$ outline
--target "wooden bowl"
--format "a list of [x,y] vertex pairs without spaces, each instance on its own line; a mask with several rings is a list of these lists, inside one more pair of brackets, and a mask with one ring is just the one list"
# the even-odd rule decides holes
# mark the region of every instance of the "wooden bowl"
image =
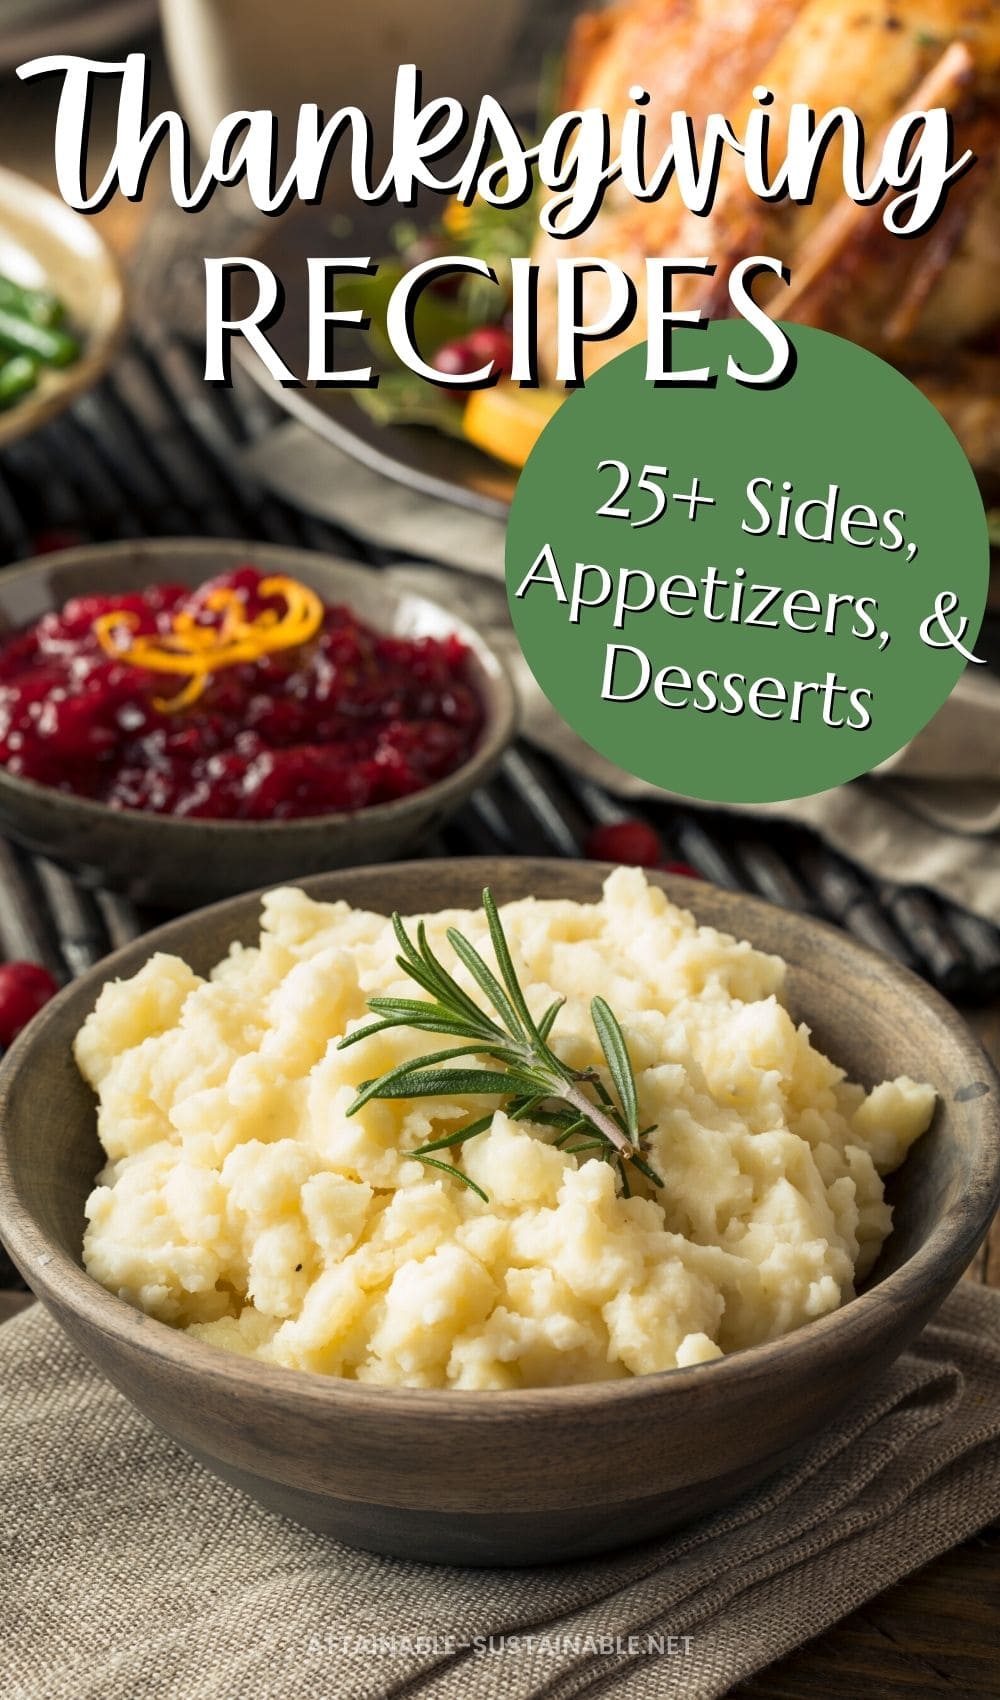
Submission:
[[69,867],[86,883],[124,890],[138,902],[185,908],[313,872],[388,859],[437,830],[467,795],[487,777],[513,735],[516,718],[514,689],[504,663],[485,640],[456,613],[414,592],[393,590],[379,572],[314,552],[241,541],[161,539],[96,545],[55,553],[0,574],[0,639],[76,595],[137,590],[165,580],[196,586],[210,577],[249,562],[270,573],[291,573],[331,602],[345,601],[379,629],[406,636],[459,634],[472,653],[472,677],[485,709],[485,726],[473,755],[449,776],[412,795],[357,811],[278,821],[216,821],[119,810],[11,775],[0,764],[0,833]]
[[[47,1007],[12,1049],[0,1075],[0,1230],[25,1278],[93,1362],[145,1413],[209,1469],[295,1521],[377,1552],[466,1564],[523,1564],[578,1557],[647,1538],[719,1507],[788,1464],[804,1444],[871,1388],[950,1291],[977,1249],[1000,1197],[997,1077],[961,1018],[920,980],[826,926],[705,885],[653,874],[654,880],[699,917],[788,959],[790,1007],[812,1027],[817,1043],[867,1084],[904,1071],[934,1083],[941,1097],[932,1128],[915,1146],[895,1182],[896,1224],[879,1265],[856,1300],[788,1336],[697,1367],[592,1385],[499,1392],[395,1390],[303,1373],[229,1356],[137,1312],[94,1282],[81,1268],[82,1209],[100,1163],[93,1097],[75,1070],[69,1047],[105,980],[134,973],[154,949],[179,952],[203,972],[235,942],[257,937],[259,898],[249,895],[175,922],[111,957]],[[309,894],[390,912],[477,904],[486,882],[502,901],[525,895],[594,899],[606,870],[597,865],[550,861],[468,859],[353,870],[304,882]]]
[[0,412],[0,448],[47,423],[98,381],[111,362],[124,330],[126,295],[119,267],[90,220],[77,213],[50,192],[18,174],[0,166],[0,271],[25,287],[50,289],[64,301],[69,321],[82,346],[79,358],[66,368],[41,370],[36,388],[8,410]]

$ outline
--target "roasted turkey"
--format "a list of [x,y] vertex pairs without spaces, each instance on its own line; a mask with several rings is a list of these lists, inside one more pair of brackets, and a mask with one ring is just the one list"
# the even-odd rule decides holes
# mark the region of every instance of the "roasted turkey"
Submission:
[[[775,129],[792,102],[804,102],[820,113],[840,105],[856,110],[874,142],[902,112],[944,105],[954,117],[956,152],[971,147],[978,162],[952,186],[943,213],[926,233],[905,241],[885,231],[880,207],[857,207],[843,195],[835,141],[812,205],[764,204],[751,194],[734,158],[724,166],[714,210],[696,219],[670,190],[657,202],[638,203],[615,184],[590,231],[567,241],[539,236],[534,257],[542,264],[541,347],[554,350],[552,264],[555,255],[600,255],[625,267],[641,293],[647,256],[710,255],[717,266],[715,279],[681,279],[674,303],[725,315],[725,280],[731,264],[750,253],[772,254],[791,269],[791,286],[774,285],[767,306],[781,317],[835,331],[880,353],[914,378],[945,414],[993,497],[1000,489],[1000,4],[997,0],[628,0],[578,19],[568,45],[561,109],[599,107],[620,125],[637,83],[650,92],[650,148],[667,147],[671,110],[687,111],[696,127],[712,113],[726,113],[739,129],[759,84],[774,92]],[[628,332],[589,350],[591,369],[643,335],[641,311]]]

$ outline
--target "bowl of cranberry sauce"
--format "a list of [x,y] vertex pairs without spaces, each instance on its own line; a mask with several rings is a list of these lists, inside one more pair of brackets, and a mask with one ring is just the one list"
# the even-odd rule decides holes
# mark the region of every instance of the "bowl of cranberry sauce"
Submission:
[[492,768],[514,731],[514,693],[503,664],[484,639],[456,615],[417,593],[395,589],[377,572],[308,552],[210,540],[157,540],[75,549],[0,573],[0,831],[95,882],[126,891],[141,902],[186,906],[317,870],[385,859],[432,833]]
[[124,593],[79,595],[0,644],[0,760],[8,773],[122,809],[210,819],[283,820],[360,809],[413,794],[454,772],[474,754],[483,727],[483,704],[469,676],[470,650],[458,635],[406,637],[377,631],[345,603],[329,603],[296,579],[245,564],[191,589],[175,582]]

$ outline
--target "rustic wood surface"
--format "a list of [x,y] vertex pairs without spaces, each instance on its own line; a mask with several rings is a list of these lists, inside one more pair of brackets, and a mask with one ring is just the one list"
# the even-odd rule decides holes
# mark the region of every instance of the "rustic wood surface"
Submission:
[[[733,1691],[733,1700],[909,1700],[925,1700],[947,1694],[967,1700],[981,1696],[996,1700],[1000,1692],[1000,1526],[999,1522],[877,1597],[825,1634]],[[1000,1215],[965,1278],[1000,1289]],[[994,1061],[1000,1064],[1000,1009],[966,1014]]]
[[[933,1697],[1000,1697],[1000,1656],[997,1627],[1000,1622],[1000,1524],[945,1555],[876,1599],[828,1632],[735,1691],[733,1700],[927,1700]],[[5,81],[0,106],[0,161],[53,186],[52,139],[55,97],[54,79],[46,87]],[[96,221],[107,241],[125,258],[134,251],[148,207],[114,200]],[[966,1277],[1000,1289],[1000,1217]],[[995,1060],[1000,1064],[1000,1006],[990,1012],[969,1015]],[[0,1294],[0,1323],[29,1301],[22,1294]],[[103,159],[100,143],[110,132],[105,116],[98,112],[93,132],[95,161]],[[1000,606],[1000,575],[994,575],[990,602]],[[160,71],[153,86],[158,108],[164,81]]]

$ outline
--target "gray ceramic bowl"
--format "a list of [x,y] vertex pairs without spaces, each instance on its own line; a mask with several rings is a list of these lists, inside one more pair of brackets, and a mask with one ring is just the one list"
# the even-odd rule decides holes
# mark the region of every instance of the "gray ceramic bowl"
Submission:
[[0,574],[0,637],[81,593],[135,590],[164,580],[194,585],[248,561],[269,572],[295,575],[330,601],[344,601],[380,629],[407,636],[458,634],[473,652],[473,679],[485,706],[485,728],[473,756],[450,776],[411,796],[358,811],[276,822],[216,822],[118,810],[13,776],[0,765],[0,833],[71,868],[86,882],[125,891],[138,902],[185,907],[326,869],[385,860],[434,833],[465,797],[487,777],[513,735],[516,718],[514,690],[504,664],[485,640],[458,615],[416,593],[394,591],[376,571],[307,551],[236,541],[166,539],[92,546],[58,553]]
[[[517,1564],[576,1557],[639,1540],[716,1508],[790,1463],[801,1447],[868,1391],[926,1321],[967,1267],[1000,1199],[999,1082],[962,1019],[918,979],[820,923],[709,887],[654,874],[655,881],[707,922],[743,936],[790,961],[789,1005],[853,1077],[869,1083],[906,1071],[937,1085],[936,1119],[893,1180],[896,1224],[876,1270],[856,1300],[785,1338],[697,1367],[601,1384],[507,1392],[416,1391],[381,1388],[268,1366],[221,1353],[137,1312],[96,1284],[80,1267],[84,1203],[101,1162],[92,1095],[73,1067],[70,1044],[106,980],[134,973],[154,949],[177,951],[203,972],[237,941],[257,938],[259,898],[249,895],[175,922],[110,958],[49,1005],[14,1046],[0,1074],[0,1231],[27,1281],[92,1360],[143,1412],[209,1468],[271,1508],[363,1548],[435,1561]],[[511,860],[428,862],[334,873],[305,883],[310,894],[390,912],[476,904],[486,882],[502,901],[527,894],[592,900],[606,871],[593,864]]]

